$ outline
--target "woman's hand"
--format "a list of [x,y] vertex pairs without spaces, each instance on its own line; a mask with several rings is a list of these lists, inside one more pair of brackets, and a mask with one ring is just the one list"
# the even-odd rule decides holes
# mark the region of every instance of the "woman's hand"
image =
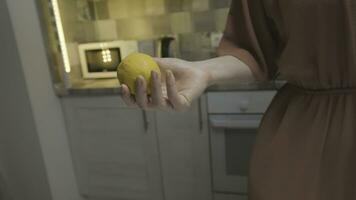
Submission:
[[[138,106],[144,109],[159,109],[166,110],[183,111],[189,108],[193,101],[201,95],[208,86],[209,76],[208,72],[203,70],[201,66],[196,66],[197,63],[185,61],[180,59],[172,58],[155,58],[156,61],[160,67],[162,74],[161,78],[154,70],[151,74],[151,82],[150,84],[146,83],[145,79],[142,77],[137,78],[136,85],[135,97],[131,96],[129,89],[126,85],[122,85],[122,98],[128,106]],[[146,85],[148,84],[151,88],[151,96],[147,96]]]

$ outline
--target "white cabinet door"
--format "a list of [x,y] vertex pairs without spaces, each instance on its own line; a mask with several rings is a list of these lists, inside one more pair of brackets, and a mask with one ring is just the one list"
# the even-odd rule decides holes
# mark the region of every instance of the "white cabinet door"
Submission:
[[[206,116],[205,101],[202,101],[202,109],[199,109],[198,103],[195,103],[190,110],[184,113],[178,113],[156,112],[156,118],[157,130],[158,136],[164,186],[165,196],[165,200],[208,200],[212,199],[211,181],[209,155],[209,143],[206,120]],[[201,110],[203,113],[199,114]]]
[[102,200],[107,199],[144,200],[163,200],[163,195],[157,144],[157,138],[154,125],[154,113],[147,113],[146,118],[142,110],[126,107],[119,97],[93,97],[91,98],[64,98],[63,103],[67,124],[73,159],[79,186],[82,194],[90,199],[98,199]]

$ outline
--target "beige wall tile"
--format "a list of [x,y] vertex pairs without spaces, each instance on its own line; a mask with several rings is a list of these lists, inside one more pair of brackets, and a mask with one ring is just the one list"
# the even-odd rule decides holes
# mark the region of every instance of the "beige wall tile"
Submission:
[[[105,0],[95,1],[95,12],[91,11],[89,17],[78,17],[79,10],[78,5],[78,0],[61,0],[59,3],[67,42],[69,43],[68,48],[73,51],[75,43],[84,43],[113,40],[123,40],[127,39],[134,40],[143,40],[156,38],[168,34],[186,34],[206,32],[222,32],[225,28],[225,24],[229,9],[228,7],[231,0]],[[183,55],[190,55],[191,59],[198,58],[202,58],[211,53],[209,49],[202,44],[206,44],[205,40],[200,39],[202,36],[198,34],[186,38],[187,44],[183,45]],[[71,65],[78,65],[74,58],[71,58]],[[91,0],[80,0],[83,1],[94,2]]]
[[163,0],[145,0],[145,14],[149,16],[158,15],[163,15],[165,12],[165,1]]
[[62,19],[62,23],[66,40],[67,42],[71,42],[75,41],[76,30],[77,18],[76,1],[70,0],[60,0],[62,1],[58,1],[59,8],[60,10],[60,14]]
[[129,17],[140,17],[145,16],[145,0],[127,0],[127,1],[129,8]]
[[179,41],[180,43],[180,50],[181,56],[183,59],[192,60],[190,61],[202,60],[206,59],[211,58],[212,54],[211,42],[210,38],[210,34],[206,33],[192,33],[188,34],[184,34],[180,35]]
[[95,7],[95,15],[97,20],[104,20],[109,18],[109,10],[108,6],[109,1],[107,0],[103,0],[99,1],[95,1],[94,3]]
[[206,11],[204,12],[199,12],[193,13],[192,17],[193,23],[194,32],[208,32],[215,31],[214,14],[214,13],[210,11]]
[[134,40],[145,39],[149,38],[153,36],[153,30],[151,22],[145,18],[136,18],[134,19],[129,19],[117,20],[116,23],[118,39],[132,39]]
[[177,34],[185,33],[189,33],[192,32],[192,22],[191,13],[187,12],[177,12],[179,13],[174,13],[169,16],[172,33]]
[[210,0],[210,7],[211,9],[224,8],[229,8],[232,0]]
[[155,53],[155,40],[142,40],[138,42],[138,48],[139,52],[141,52],[147,54],[151,56],[156,56]]
[[182,12],[183,10],[184,0],[165,0],[165,5],[167,12],[171,13],[174,12]]
[[91,21],[81,21],[77,23],[76,30],[76,34],[75,38],[76,42],[82,43],[91,42],[96,40],[95,25],[95,23]]
[[116,25],[117,25],[115,20],[100,20],[94,22],[95,32],[95,36],[97,41],[104,41],[111,40],[115,40],[118,38]]
[[229,11],[229,8],[221,8],[223,9],[218,9],[214,11],[214,20],[215,26],[217,31],[224,31],[225,29],[225,27]]
[[188,12],[192,11],[193,3],[195,0],[182,0],[183,4],[182,2],[182,11],[190,11]]
[[153,30],[154,35],[159,35],[157,36],[164,34],[170,34],[172,32],[170,23],[169,16],[167,15],[162,15],[160,16],[155,16],[150,18],[151,22],[152,22]]
[[192,3],[192,10],[195,11],[205,11],[209,10],[209,6],[210,4],[209,0],[194,0]]
[[110,0],[108,1],[108,5],[109,17],[112,19],[119,19],[128,18],[129,16],[129,6],[127,0]]

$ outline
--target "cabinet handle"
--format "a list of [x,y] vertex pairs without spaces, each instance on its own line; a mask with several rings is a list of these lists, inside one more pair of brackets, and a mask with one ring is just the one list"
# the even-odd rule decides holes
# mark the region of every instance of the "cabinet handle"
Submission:
[[244,114],[240,115],[210,115],[209,118],[210,124],[212,128],[227,129],[257,129],[259,126],[261,122],[263,116],[264,115],[260,114],[242,115]]
[[143,118],[144,128],[145,132],[147,132],[149,128],[149,123],[147,115],[147,112],[144,110],[142,110],[142,114]]
[[201,99],[199,97],[198,102],[198,116],[200,133],[202,133],[203,127],[202,110],[201,105],[202,107],[201,103]]

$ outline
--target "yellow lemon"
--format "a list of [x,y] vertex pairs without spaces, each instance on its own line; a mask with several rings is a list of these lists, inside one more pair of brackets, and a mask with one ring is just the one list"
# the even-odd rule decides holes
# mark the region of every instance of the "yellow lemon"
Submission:
[[117,71],[117,76],[119,80],[120,84],[126,84],[130,90],[131,94],[135,94],[135,82],[136,80],[140,75],[143,76],[146,82],[147,88],[147,92],[149,95],[150,91],[150,87],[151,71],[156,71],[160,78],[160,70],[158,65],[151,56],[141,53],[132,53],[122,60],[122,61],[119,65]]

